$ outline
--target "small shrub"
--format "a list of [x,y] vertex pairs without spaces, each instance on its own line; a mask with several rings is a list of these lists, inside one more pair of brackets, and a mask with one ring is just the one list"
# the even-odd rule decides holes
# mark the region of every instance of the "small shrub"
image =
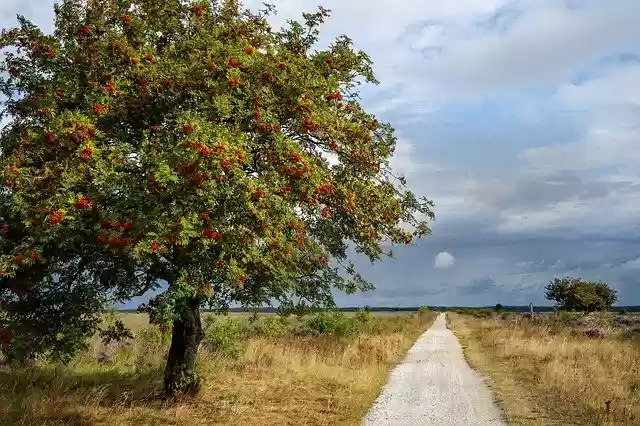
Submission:
[[557,311],[556,313],[556,317],[557,321],[564,325],[567,325],[575,323],[578,319],[582,317],[582,313],[578,312],[568,311]]
[[357,332],[357,327],[355,321],[352,321],[340,312],[320,312],[308,319],[305,325],[309,329],[323,335],[328,335],[340,337],[345,337],[353,335]]
[[489,318],[493,316],[493,311],[490,309],[470,309],[470,310],[466,312],[468,314],[476,318],[480,318],[482,319]]
[[240,320],[228,316],[223,319],[217,319],[213,316],[205,318],[205,337],[202,345],[212,352],[224,357],[235,359],[239,358],[243,355],[246,348],[246,341],[248,333],[248,328],[246,324]]
[[426,306],[421,306],[418,310],[418,314],[421,316],[423,316],[427,314],[430,311],[428,307]]
[[370,312],[366,308],[364,309],[360,309],[356,312],[355,316],[355,320],[361,323],[366,324],[370,322],[372,318],[372,316]]
[[268,316],[259,321],[255,322],[254,329],[255,333],[260,336],[265,337],[272,337],[283,334],[285,330],[288,323],[285,317],[279,316]]

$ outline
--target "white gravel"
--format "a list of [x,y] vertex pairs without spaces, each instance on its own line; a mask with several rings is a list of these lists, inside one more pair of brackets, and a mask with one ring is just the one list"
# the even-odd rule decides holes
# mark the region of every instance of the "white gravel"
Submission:
[[493,403],[493,396],[478,374],[470,368],[463,356],[462,348],[454,334],[447,328],[445,314],[441,313],[430,328],[419,338],[406,357],[391,373],[387,384],[363,421],[363,426],[386,425],[392,426],[409,425],[413,426],[424,425],[452,426],[457,425],[506,425],[501,412]]

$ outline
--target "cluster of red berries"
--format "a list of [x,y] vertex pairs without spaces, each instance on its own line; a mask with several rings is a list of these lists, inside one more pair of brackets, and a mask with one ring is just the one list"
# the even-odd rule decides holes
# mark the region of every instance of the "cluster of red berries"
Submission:
[[91,138],[95,137],[97,133],[95,127],[91,125],[82,124],[78,124],[71,122],[67,123],[67,128],[69,126],[68,135],[73,141],[77,143],[81,143],[89,141]]
[[83,197],[79,199],[78,199],[75,204],[75,208],[80,210],[85,209],[91,209],[92,205],[92,201],[88,198],[87,197]]
[[190,181],[190,185],[195,186],[197,186],[196,187],[200,185],[205,181],[209,180],[211,178],[209,174],[202,172],[204,173],[199,173],[194,176],[191,177],[189,183]]
[[258,189],[254,191],[251,196],[252,200],[256,201],[259,200],[264,197],[265,193],[262,189]]
[[328,183],[324,185],[319,187],[315,190],[315,193],[319,195],[324,195],[331,194],[333,191],[333,185],[330,183]]
[[213,230],[212,228],[207,226],[204,231],[204,234],[205,238],[212,239],[216,241],[220,240],[223,236],[222,234],[218,232]]
[[302,123],[302,127],[304,131],[309,132],[314,132],[320,130],[321,126],[320,124],[316,123],[310,119],[309,118],[305,118]]
[[182,125],[182,130],[184,134],[188,135],[193,133],[195,129],[195,125],[191,123],[186,123]]
[[205,9],[205,5],[203,4],[198,4],[194,6],[193,9],[194,14],[198,17],[202,17],[204,15]]
[[63,212],[59,210],[56,210],[51,213],[49,217],[51,224],[56,225],[60,223],[64,218],[64,216],[65,216]]
[[174,171],[181,174],[190,173],[194,171],[197,167],[198,163],[197,162],[194,162],[190,163],[182,164],[174,168]]
[[240,68],[241,64],[240,63],[237,59],[233,57],[229,57],[227,63],[227,68],[231,69],[236,68]]
[[102,104],[94,104],[92,108],[93,112],[97,115],[103,115],[107,110],[107,106],[106,106]]
[[89,162],[92,158],[92,157],[94,150],[92,147],[88,146],[89,147],[85,147],[81,152],[81,157],[84,162]]
[[124,247],[128,244],[128,239],[120,236],[115,236],[111,238],[107,233],[97,236],[96,241],[98,244],[105,245],[115,248],[119,248]]
[[262,123],[258,125],[258,131],[262,133],[268,133],[273,132],[280,133],[282,130],[280,125],[279,124],[271,125],[267,123]]
[[101,225],[104,229],[117,230],[130,231],[133,227],[133,223],[129,221],[121,220],[116,221],[108,220],[104,220],[106,221],[102,221]]

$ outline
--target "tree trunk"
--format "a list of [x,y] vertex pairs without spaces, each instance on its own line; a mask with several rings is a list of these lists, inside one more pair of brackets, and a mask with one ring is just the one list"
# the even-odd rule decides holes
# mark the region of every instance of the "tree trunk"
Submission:
[[164,392],[166,397],[188,394],[195,394],[199,391],[200,381],[195,370],[196,359],[199,346],[204,336],[200,317],[199,300],[194,298],[187,301],[178,318],[174,320],[171,344],[166,365],[164,381]]

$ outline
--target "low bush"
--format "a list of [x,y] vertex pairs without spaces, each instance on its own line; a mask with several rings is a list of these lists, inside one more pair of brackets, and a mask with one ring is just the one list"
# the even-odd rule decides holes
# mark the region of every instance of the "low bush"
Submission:
[[267,316],[254,322],[253,330],[258,336],[265,337],[272,337],[280,335],[287,331],[288,325],[288,321],[285,317],[279,316]]
[[361,323],[366,324],[371,322],[372,316],[368,309],[364,308],[365,309],[361,308],[356,312],[355,316],[355,320]]
[[555,319],[559,322],[566,325],[575,323],[584,315],[580,312],[566,311],[557,311],[555,314]]
[[228,316],[222,318],[211,316],[205,318],[205,336],[203,342],[203,346],[211,352],[221,356],[236,359],[240,358],[245,352],[249,329],[245,321]]
[[358,330],[358,326],[355,320],[347,318],[343,313],[326,311],[324,312],[316,313],[307,320],[305,324],[305,327],[312,331],[322,335],[326,335],[340,337],[346,337],[353,336]]

